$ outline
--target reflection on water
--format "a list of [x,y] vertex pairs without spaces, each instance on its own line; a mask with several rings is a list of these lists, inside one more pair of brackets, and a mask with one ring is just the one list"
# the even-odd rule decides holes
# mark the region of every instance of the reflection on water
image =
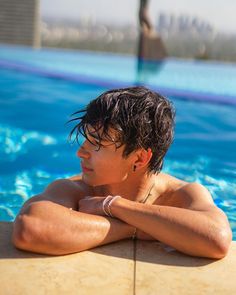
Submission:
[[148,83],[149,78],[150,78],[157,75],[162,69],[165,62],[164,60],[156,61],[146,61],[142,59],[137,59],[136,76],[136,85],[141,85],[147,83]]

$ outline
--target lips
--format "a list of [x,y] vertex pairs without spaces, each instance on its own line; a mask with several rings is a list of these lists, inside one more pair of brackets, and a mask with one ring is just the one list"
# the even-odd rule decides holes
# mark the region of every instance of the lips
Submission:
[[81,164],[82,170],[84,172],[90,172],[94,170],[92,169],[87,167],[83,164]]

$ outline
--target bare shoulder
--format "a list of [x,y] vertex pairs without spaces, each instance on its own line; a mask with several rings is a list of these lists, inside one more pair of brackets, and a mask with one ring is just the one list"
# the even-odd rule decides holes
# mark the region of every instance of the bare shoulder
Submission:
[[44,193],[52,196],[52,195],[56,194],[57,196],[58,197],[64,195],[65,193],[68,195],[73,195],[77,194],[81,191],[82,187],[77,183],[76,183],[70,179],[57,179],[49,184],[46,188],[44,192]]
[[51,196],[56,196],[56,198],[74,197],[77,199],[83,197],[87,195],[91,195],[93,193],[92,191],[92,187],[89,186],[83,182],[80,175],[79,175],[64,179],[60,179],[56,180],[53,182],[46,188],[45,193]]
[[165,187],[165,191],[164,196],[168,197],[169,205],[176,207],[186,208],[194,210],[207,210],[211,207],[215,207],[213,199],[209,191],[201,184],[194,182],[190,183],[177,178],[167,174],[162,173],[161,177]]
[[173,194],[174,198],[176,199],[180,198],[182,201],[182,207],[188,209],[200,212],[202,212],[202,214],[206,214],[216,222],[220,222],[220,224],[224,224],[227,228],[231,228],[229,226],[227,215],[226,215],[223,210],[216,206],[212,197],[210,193],[206,187],[199,183],[193,182],[195,183],[188,183],[183,186],[179,189]]
[[177,178],[169,174],[167,174],[162,172],[158,174],[156,178],[156,184],[159,186],[163,186],[165,191],[169,192],[170,191],[174,191],[183,186],[187,184],[187,182]]
[[157,198],[153,204],[160,205],[164,205],[174,207],[183,208],[195,211],[200,211],[204,214],[206,214],[216,221],[219,220],[224,222],[228,225],[227,217],[225,213],[219,208],[214,204],[214,201],[210,193],[206,187],[199,183],[193,182],[187,182],[167,174],[161,173],[159,178],[159,182],[163,183],[163,193]]
[[176,190],[173,195],[174,199],[181,199],[182,203],[182,207],[188,209],[197,211],[201,211],[203,213],[205,212],[215,220],[219,219],[218,218],[222,219],[226,221],[227,217],[225,213],[219,208],[215,205],[214,201],[209,191],[206,187],[199,183],[194,182],[192,183],[187,183],[183,186]]
[[178,198],[179,196],[183,201],[184,207],[187,208],[201,211],[208,210],[210,207],[215,206],[213,199],[210,193],[206,187],[199,183],[193,182],[191,183],[187,183],[174,192],[174,196]]
[[59,204],[66,207],[75,209],[76,211],[78,200],[80,199],[87,195],[89,191],[87,186],[85,185],[81,179],[74,180],[69,178],[67,179],[58,179],[52,182],[47,186],[43,192],[30,198],[30,199],[25,202],[21,210],[22,213],[26,207],[32,203],[44,201],[48,201]]

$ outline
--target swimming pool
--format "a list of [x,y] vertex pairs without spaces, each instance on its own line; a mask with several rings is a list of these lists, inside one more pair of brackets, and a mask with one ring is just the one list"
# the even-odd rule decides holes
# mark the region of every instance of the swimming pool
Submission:
[[[80,164],[75,155],[76,147],[67,142],[67,136],[70,128],[64,123],[69,119],[69,115],[82,107],[110,86],[134,84],[131,80],[135,78],[134,66],[136,66],[132,57],[97,55],[86,53],[54,50],[36,51],[26,48],[10,48],[7,56],[7,47],[0,47],[0,180],[0,221],[10,221],[14,219],[24,201],[33,195],[39,193],[50,182],[55,179],[70,176],[80,172]],[[173,92],[177,89],[177,95],[171,95],[171,99],[176,107],[177,115],[175,140],[166,158],[164,171],[187,181],[197,181],[205,185],[211,192],[217,205],[225,211],[229,218],[234,235],[236,241],[236,201],[234,197],[236,192],[235,178],[236,174],[236,126],[235,122],[236,106],[233,101],[236,96],[236,80],[236,74],[225,87],[224,94],[221,80],[221,91],[218,100],[221,104],[202,103],[198,101],[196,89],[181,87],[172,88]],[[152,81],[161,81],[162,85],[170,83],[167,72],[163,74],[161,70],[167,71],[165,63],[159,66],[158,71],[151,69],[149,64],[144,77],[138,77],[138,82],[143,79],[148,79],[148,84]],[[219,84],[216,77],[216,87],[212,89],[213,78],[211,76],[208,89],[207,80],[202,86],[201,81],[196,81],[195,88],[199,85],[199,95],[201,101],[207,92],[212,99]],[[235,66],[231,64],[206,64],[207,72],[211,66],[218,67],[218,76],[235,71]],[[192,70],[196,68],[194,63],[174,60],[174,67],[184,70],[192,65]],[[204,72],[204,63],[200,63],[202,71],[194,74],[196,78]],[[190,96],[191,100],[186,100],[189,92],[195,95]],[[106,77],[111,71],[111,75],[106,85]],[[171,69],[171,60],[167,60],[168,66]],[[133,77],[126,78],[133,71]],[[174,86],[178,81],[173,79]],[[109,61],[103,65],[104,59]],[[183,97],[179,96],[182,91]]]

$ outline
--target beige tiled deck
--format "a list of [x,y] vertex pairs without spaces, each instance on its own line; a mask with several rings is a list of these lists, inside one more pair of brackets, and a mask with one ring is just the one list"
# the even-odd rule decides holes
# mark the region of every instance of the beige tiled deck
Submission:
[[228,255],[224,259],[216,260],[201,258],[196,258],[187,256],[176,251],[167,252],[160,243],[150,243],[139,241],[136,251],[136,272],[135,287],[137,295],[152,294],[165,295],[174,294],[183,295],[205,295],[212,294],[231,295],[236,294],[236,242],[232,243],[230,251]]
[[85,295],[94,294],[117,294],[121,295],[132,294],[142,295],[161,294],[167,295],[203,294],[236,294],[236,242],[232,243],[230,251],[227,257],[221,260],[214,260],[190,257],[174,251],[170,251],[158,242],[137,241],[136,248],[131,240],[127,240],[100,247],[87,251],[75,254],[55,257],[30,253],[15,249],[10,242],[12,227],[12,223],[0,222],[0,295],[57,294]]

